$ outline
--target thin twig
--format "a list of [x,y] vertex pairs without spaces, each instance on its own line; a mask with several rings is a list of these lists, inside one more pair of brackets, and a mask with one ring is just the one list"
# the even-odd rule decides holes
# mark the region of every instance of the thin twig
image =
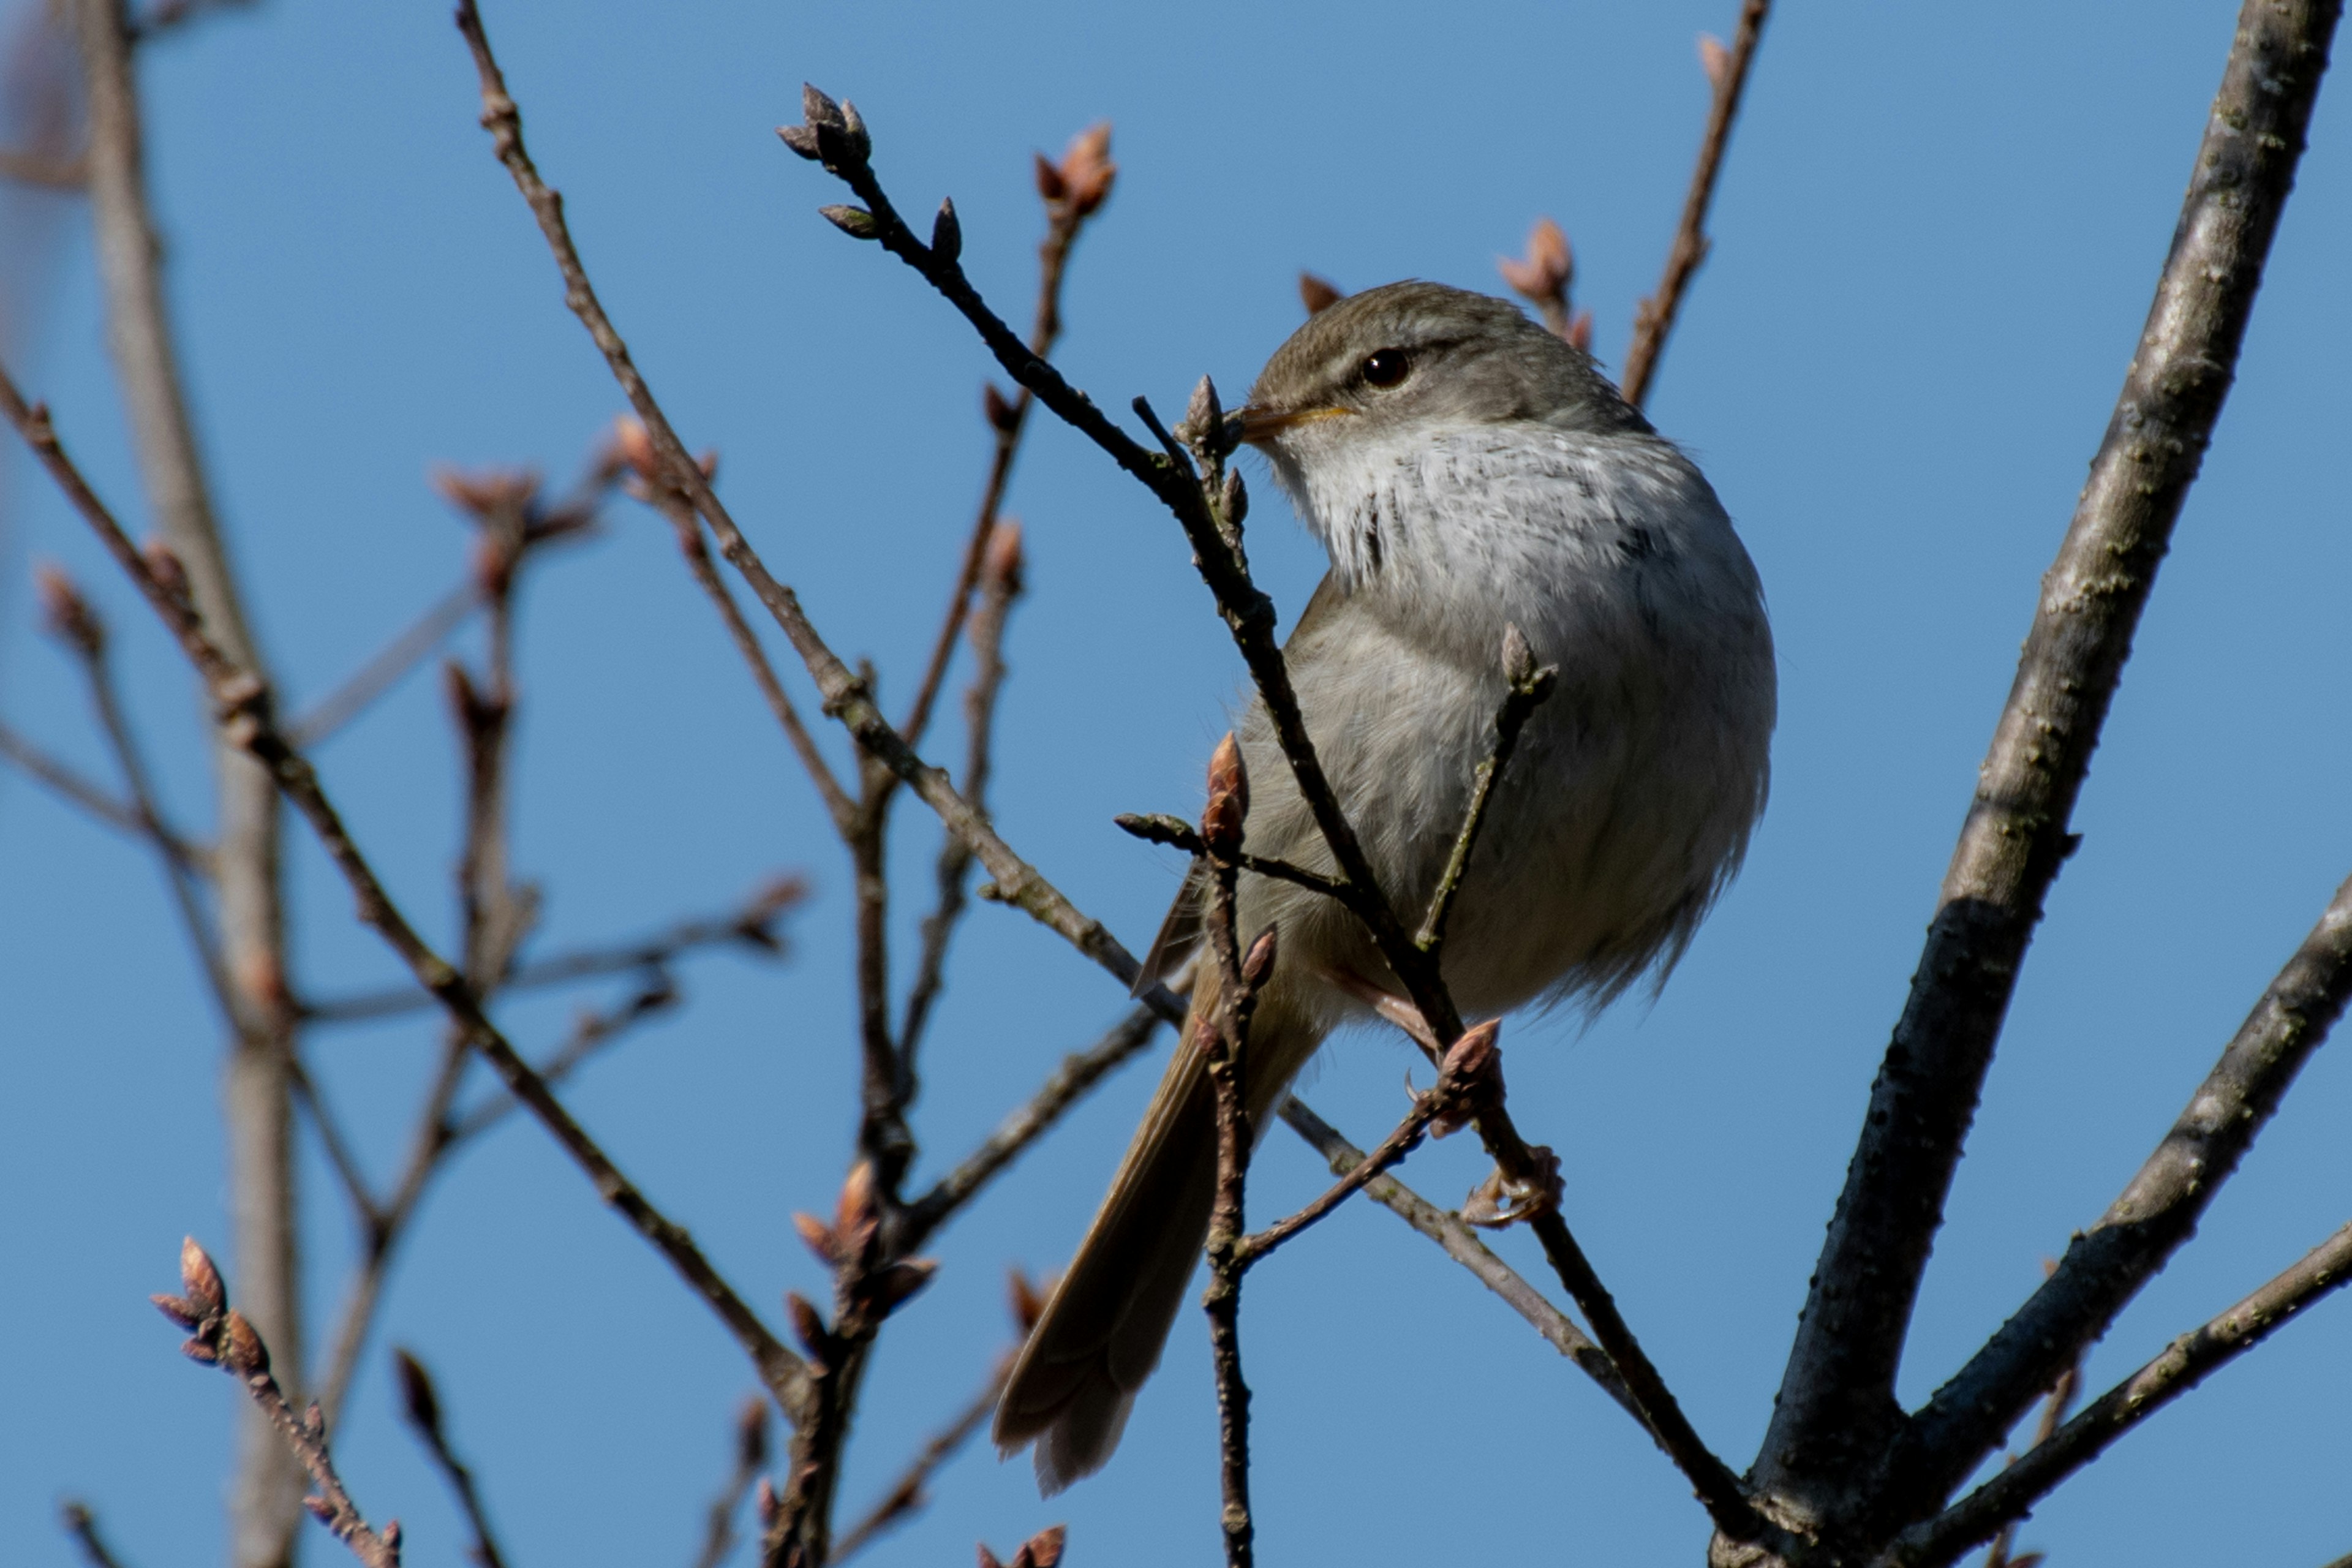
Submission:
[[468,619],[482,603],[478,582],[469,574],[344,681],[285,726],[290,743],[310,750],[336,733],[394,686]]
[[[551,1089],[560,1087],[589,1059],[619,1041],[632,1027],[678,1005],[680,994],[666,975],[657,972],[644,984],[611,1009],[583,1011],[562,1043],[535,1067],[541,1079]],[[452,1121],[447,1130],[447,1146],[451,1151],[488,1131],[518,1108],[519,1101],[502,1088]]]
[[1200,1021],[1192,1046],[1201,1054],[1213,1091],[1216,1139],[1214,1194],[1205,1251],[1211,1279],[1202,1302],[1209,1321],[1219,1415],[1222,1534],[1227,1568],[1253,1568],[1255,1536],[1249,1486],[1249,1389],[1244,1377],[1239,1334],[1242,1287],[1245,1270],[1245,1182],[1254,1141],[1246,1100],[1250,1020],[1258,991],[1274,969],[1276,938],[1272,929],[1256,939],[1245,959],[1240,949],[1236,922],[1238,862],[1249,788],[1239,749],[1229,734],[1212,759],[1200,832],[1208,858],[1208,960],[1216,965],[1214,1002]]
[[[1080,136],[1059,166],[1038,158],[1040,192],[1047,211],[1047,230],[1040,244],[1038,289],[1028,348],[1037,358],[1049,359],[1061,330],[1060,300],[1068,258],[1082,229],[1108,196],[1116,170],[1107,160],[1108,126]],[[1034,396],[1024,387],[1007,404],[991,387],[984,405],[996,437],[982,500],[961,563],[956,586],[901,732],[909,746],[920,744],[984,565]]]
[[2112,1389],[1957,1505],[1902,1534],[1886,1559],[1891,1568],[1940,1568],[1974,1545],[1989,1541],[2006,1521],[2023,1517],[2032,1506],[2133,1427],[2263,1339],[2310,1305],[2352,1279],[2352,1224],[2346,1225],[2293,1267],[2201,1327],[2174,1340],[2165,1352]]
[[60,1525],[74,1540],[89,1568],[124,1568],[124,1564],[100,1535],[93,1510],[82,1500],[68,1498],[59,1504]]
[[184,1242],[181,1258],[182,1294],[150,1298],[162,1312],[191,1335],[181,1349],[194,1360],[218,1367],[238,1379],[312,1483],[313,1494],[302,1502],[368,1568],[401,1568],[401,1530],[396,1521],[388,1521],[380,1531],[368,1526],[334,1468],[329,1447],[326,1425],[317,1404],[298,1415],[271,1371],[270,1352],[264,1339],[243,1314],[227,1305],[226,1289],[215,1263],[192,1238]]
[[1897,1450],[1896,1487],[1919,1512],[1938,1506],[2000,1441],[2000,1435],[2053,1375],[2105,1331],[2124,1308],[2185,1242],[2352,998],[2352,878],[2347,879],[2307,936],[2245,1019],[2176,1121],[2097,1225],[2074,1237],[2051,1277],[1912,1420]]
[[1556,666],[1537,667],[1530,646],[1516,626],[1507,627],[1503,662],[1507,689],[1495,718],[1495,737],[1488,752],[1475,770],[1471,795],[1445,868],[1413,941],[1423,952],[1434,952],[1442,946],[1445,927],[1481,831],[1493,794],[1513,753],[1524,724],[1554,690],[1559,672]]
[[767,1403],[756,1394],[747,1398],[739,1409],[734,1430],[734,1450],[730,1474],[707,1509],[704,1542],[694,1568],[719,1568],[738,1541],[734,1521],[759,1481],[769,1454]]
[[354,1212],[363,1228],[382,1222],[382,1211],[352,1143],[307,1069],[298,1060],[292,1069],[296,1099],[308,1114]]
[[[0,758],[103,824],[132,837],[148,837],[149,830],[136,808],[44,750],[5,722],[0,721]],[[201,875],[208,869],[208,851],[176,838],[172,845],[170,853]]]
[[[1012,605],[1022,591],[1024,565],[1018,526],[1008,521],[994,534],[982,584],[979,613],[969,621],[975,667],[965,698],[967,757],[962,781],[963,793],[975,807],[984,810],[992,761],[995,708],[1006,674],[1002,645]],[[951,834],[944,839],[936,865],[936,907],[921,924],[922,945],[899,1030],[900,1094],[910,1101],[916,1092],[919,1048],[944,980],[947,954],[957,923],[967,907],[966,885],[972,857],[970,847]]]
[[[1393,1177],[1382,1174],[1365,1186],[1366,1196],[1399,1215],[1408,1226],[1438,1245],[1585,1373],[1647,1433],[1648,1421],[1605,1352],[1527,1280],[1486,1247],[1475,1227],[1424,1198]],[[1297,1098],[1286,1098],[1279,1112],[1285,1122],[1323,1157],[1334,1175],[1344,1175],[1361,1166],[1368,1156]]]
[[1162,1020],[1153,1008],[1138,1005],[1088,1050],[1069,1054],[1033,1097],[1005,1118],[982,1143],[929,1190],[908,1203],[902,1223],[903,1246],[918,1246],[1055,1124],[1064,1114],[1110,1073],[1149,1046]]
[[1636,409],[1643,406],[1687,286],[1712,247],[1704,228],[1730,132],[1735,121],[1770,0],[1745,0],[1734,38],[1727,53],[1718,45],[1702,50],[1713,90],[1708,119],[1682,214],[1657,291],[1638,304],[1623,375],[1623,395]]
[[402,1386],[404,1418],[455,1495],[473,1533],[473,1542],[467,1554],[481,1568],[504,1568],[504,1559],[488,1519],[472,1470],[457,1456],[447,1439],[439,1395],[427,1369],[409,1350],[400,1349],[394,1352],[396,1373]]
[[887,1491],[835,1542],[829,1563],[841,1563],[926,1505],[929,1500],[927,1488],[932,1477],[982,1428],[993,1410],[1014,1360],[1014,1351],[999,1355],[986,1381],[962,1409],[942,1428],[926,1440]]
[[816,788],[838,834],[850,832],[858,809],[819,750],[776,673],[764,649],[712,563],[689,497],[663,480],[647,446],[647,459],[640,472],[646,498],[669,521],[690,574],[713,605],[789,742]]
[[[2247,0],[2138,350],[2040,602],[1951,863],[1903,1015],[1896,1025],[1811,1284],[1755,1475],[1760,1486],[1815,1519],[1853,1513],[1902,1418],[1894,1386],[1921,1279],[2005,1013],[2050,888],[2077,841],[2069,824],[2145,605],[2225,398],[2267,256],[2301,152],[2341,0]],[[2066,1342],[2033,1386],[2042,1386],[2076,1346]]]
[[[720,915],[689,917],[654,935],[619,943],[572,950],[514,964],[498,984],[505,992],[541,988],[616,973],[663,972],[682,955],[706,948],[738,944],[772,958],[782,956],[786,948],[775,927],[776,918],[806,899],[806,882],[789,874],[769,878],[743,904]],[[303,1004],[304,1018],[321,1024],[347,1023],[429,1009],[438,1005],[431,994],[410,985]]]
[[268,686],[215,645],[184,597],[166,583],[124,532],[60,447],[45,410],[27,406],[11,378],[0,369],[0,407],[116,560],[147,597],[202,677],[219,711],[223,732],[268,768],[277,786],[306,818],[353,893],[361,919],[382,936],[443,1005],[464,1036],[587,1173],[604,1200],[653,1245],[738,1339],[785,1413],[795,1415],[802,1402],[805,1374],[803,1362],[771,1332],[705,1258],[688,1232],[654,1207],[562,1105],[483,1011],[464,977],[418,936],[349,835],[308,760],[289,747],[271,719]]
[[94,609],[61,574],[47,574],[41,584],[52,623],[80,665],[92,708],[129,794],[131,808],[141,835],[155,852],[177,916],[226,1027],[235,1030],[239,1014],[239,996],[220,951],[219,941],[194,868],[184,849],[185,839],[166,818],[149,768],[128,718],[114,677],[107,634]]
[[1465,1032],[1446,1054],[1437,1084],[1429,1092],[1416,1095],[1412,1109],[1379,1147],[1363,1157],[1331,1187],[1302,1209],[1263,1230],[1240,1238],[1235,1247],[1236,1266],[1244,1270],[1333,1212],[1340,1204],[1407,1157],[1440,1121],[1455,1127],[1474,1114],[1480,1100],[1500,1090],[1499,1070],[1494,1047],[1497,1026],[1492,1020]]
[[[2033,1441],[2035,1447],[2048,1442],[2071,1413],[2084,1379],[2088,1352],[2080,1354],[2045,1394]],[[2000,1529],[1989,1546],[1982,1568],[2018,1568],[2012,1554],[2020,1520],[2011,1520]],[[2054,1263],[2046,1263],[2045,1273],[2054,1268]],[[2007,1461],[2014,1463],[2014,1454]]]

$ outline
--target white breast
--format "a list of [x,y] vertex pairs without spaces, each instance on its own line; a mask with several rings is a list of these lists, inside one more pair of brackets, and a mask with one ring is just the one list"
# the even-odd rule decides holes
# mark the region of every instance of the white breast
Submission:
[[[1528,426],[1481,426],[1404,442],[1334,445],[1306,470],[1277,461],[1277,473],[1329,552],[1342,602],[1293,644],[1292,671],[1319,752],[1392,897],[1416,913],[1435,884],[1459,824],[1473,770],[1490,745],[1504,626],[1516,623],[1561,683],[1528,730],[1496,803],[1456,910],[1447,975],[1465,1010],[1495,1012],[1545,993],[1604,1000],[1661,959],[1670,964],[1737,864],[1763,801],[1774,708],[1772,654],[1757,575],[1710,487],[1681,453],[1653,435],[1597,436]],[[1259,712],[1244,723],[1258,796],[1250,833],[1272,851],[1320,861],[1319,843]],[[1347,922],[1264,888],[1252,900],[1325,949],[1318,962],[1379,973]]]

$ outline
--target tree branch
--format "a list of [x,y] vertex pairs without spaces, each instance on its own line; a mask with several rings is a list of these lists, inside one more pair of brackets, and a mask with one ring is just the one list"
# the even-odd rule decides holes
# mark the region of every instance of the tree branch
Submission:
[[439,1397],[428,1371],[412,1352],[403,1348],[394,1352],[395,1367],[402,1388],[404,1418],[457,1498],[475,1539],[467,1554],[481,1568],[505,1568],[505,1561],[490,1526],[472,1471],[454,1452],[445,1430]]
[[993,1411],[1018,1348],[998,1356],[986,1381],[964,1407],[922,1446],[882,1497],[835,1542],[829,1563],[841,1564],[928,1503],[928,1482],[986,1422]]
[[1089,1050],[1069,1054],[1030,1100],[1012,1112],[982,1143],[923,1194],[908,1203],[902,1219],[902,1247],[917,1247],[1053,1126],[1099,1082],[1150,1043],[1162,1018],[1149,1005],[1135,1007]]
[[2160,561],[2223,404],[2266,258],[2302,146],[2341,0],[2248,0],[2141,342],[2042,598],[1948,874],[1907,1003],[1874,1088],[1859,1142],[1816,1271],[1756,1471],[1759,1484],[1810,1518],[1849,1514],[1901,1419],[1893,1384],[1929,1248],[2024,953],[2051,885],[2075,841],[2068,824]]
[[91,1509],[82,1500],[68,1498],[59,1505],[60,1525],[74,1540],[89,1568],[124,1568],[124,1564],[100,1534],[96,1518]]
[[1712,37],[1702,38],[1702,58],[1713,89],[1709,116],[1683,211],[1657,291],[1638,304],[1623,375],[1623,395],[1635,408],[1643,407],[1688,284],[1712,247],[1704,227],[1731,129],[1735,121],[1770,0],[1744,0],[1734,40],[1727,52]]
[[285,727],[290,743],[303,749],[312,749],[344,727],[388,691],[473,615],[481,604],[479,587],[471,574],[457,584],[350,677]]
[[270,1353],[264,1339],[242,1313],[227,1306],[226,1290],[215,1264],[192,1238],[183,1243],[181,1266],[183,1295],[150,1298],[163,1314],[191,1334],[181,1349],[195,1362],[216,1365],[240,1381],[315,1489],[315,1494],[302,1499],[303,1505],[348,1547],[366,1568],[401,1568],[401,1530],[396,1521],[387,1522],[380,1531],[368,1526],[336,1471],[329,1449],[326,1424],[316,1403],[298,1415],[271,1370]]
[[[26,775],[106,826],[131,836],[146,838],[150,832],[135,806],[115,796],[4,722],[0,722],[0,756]],[[209,853],[201,847],[175,838],[169,848],[173,857],[201,875],[208,871]]]
[[[782,956],[786,946],[775,928],[777,918],[806,899],[807,884],[796,875],[782,874],[770,878],[739,908],[717,916],[689,917],[654,935],[625,942],[571,950],[514,964],[498,984],[501,991],[535,989],[615,973],[664,971],[677,958],[702,948],[739,943],[773,957]],[[323,1025],[352,1022],[430,1009],[437,1005],[432,994],[411,985],[302,1004],[303,1017]]]
[[[164,288],[162,247],[148,198],[142,121],[128,12],[120,0],[72,0],[69,7],[83,68],[88,120],[88,186],[110,342],[145,490],[163,538],[182,566],[192,607],[236,668],[252,672],[263,694],[269,683],[216,515],[190,410]],[[217,787],[215,892],[221,958],[233,984],[235,1026],[225,1068],[228,1184],[236,1256],[255,1320],[298,1375],[303,1358],[297,1180],[289,1064],[296,1048],[286,943],[280,813],[272,779],[224,731],[212,737]],[[265,1420],[250,1415],[242,1423],[237,1481],[231,1507],[232,1562],[238,1568],[277,1568],[289,1559],[301,1485]]]
[[2352,998],[2352,879],[2347,879],[2293,957],[2268,987],[2166,1136],[2095,1226],[2074,1237],[2053,1275],[1911,1421],[1895,1460],[1895,1490],[1916,1513],[1937,1507],[2000,1440],[2000,1436],[2057,1373],[2105,1332],[2123,1309],[2194,1233],[2195,1226]]
[[2260,1342],[2308,1306],[2352,1279],[2352,1225],[2347,1225],[2291,1268],[2208,1323],[2173,1341],[2164,1352],[2112,1389],[1956,1506],[1902,1534],[1885,1559],[1890,1568],[1939,1568],[1972,1546],[1991,1539],[2005,1522],[2025,1516],[2033,1505],[2132,1428]]

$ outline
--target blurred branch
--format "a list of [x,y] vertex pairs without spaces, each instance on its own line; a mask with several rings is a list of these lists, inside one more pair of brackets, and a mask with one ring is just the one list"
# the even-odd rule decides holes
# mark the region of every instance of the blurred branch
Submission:
[[393,900],[347,831],[308,760],[289,747],[271,719],[268,687],[215,644],[186,598],[130,540],[61,448],[47,414],[26,404],[12,379],[0,370],[0,408],[177,639],[218,707],[223,731],[260,762],[309,823],[353,894],[361,919],[381,935],[447,1011],[461,1035],[551,1132],[614,1209],[656,1248],[738,1340],[786,1414],[797,1414],[804,1394],[804,1364],[769,1331],[702,1254],[687,1231],[656,1209],[561,1104],[487,1016],[465,977],[425,943]]
[[[149,507],[184,585],[188,612],[232,667],[248,673],[265,705],[270,682],[218,519],[188,399],[163,277],[163,245],[150,205],[131,24],[122,0],[66,0],[81,60],[88,119],[88,191],[110,345]],[[213,905],[234,1024],[224,1073],[225,1130],[235,1253],[253,1317],[298,1378],[305,1357],[290,1064],[297,1047],[285,931],[281,815],[275,783],[228,731],[224,712],[211,738],[217,784]],[[233,1568],[282,1568],[298,1528],[301,1481],[262,1418],[244,1418],[231,1519]]]
[[74,583],[58,569],[43,566],[36,576],[47,633],[73,657],[80,668],[91,707],[130,795],[129,810],[138,835],[154,849],[176,913],[225,1026],[236,1028],[239,1002],[234,981],[226,967],[198,877],[184,849],[185,839],[169,824],[161,808],[151,773],[131,727],[114,678],[105,622]]
[[2347,1224],[2294,1266],[2210,1321],[2172,1342],[2164,1352],[2113,1388],[1958,1504],[1901,1535],[1886,1559],[1889,1568],[1940,1568],[1971,1547],[1991,1539],[2004,1523],[2025,1515],[2032,1506],[2129,1430],[2263,1340],[2314,1302],[2352,1280],[2352,1224]]
[[438,1393],[425,1366],[406,1348],[394,1352],[395,1369],[402,1389],[404,1418],[455,1494],[467,1519],[474,1539],[467,1554],[481,1568],[505,1568],[504,1559],[488,1522],[472,1470],[459,1459],[447,1440]]
[[1155,1009],[1142,1005],[1133,1009],[1089,1050],[1069,1054],[1030,1100],[1012,1112],[984,1142],[927,1192],[908,1205],[903,1221],[907,1246],[919,1245],[1046,1131],[1097,1083],[1150,1043],[1161,1020]]
[[704,1544],[694,1568],[720,1568],[738,1541],[733,1521],[760,1479],[768,1457],[767,1409],[764,1400],[753,1394],[740,1407],[735,1426],[735,1451],[730,1474],[708,1509]]
[[0,180],[57,191],[79,192],[87,186],[89,175],[86,158],[59,159],[44,153],[0,148]]
[[2191,1237],[2200,1220],[2352,998],[2352,878],[2347,878],[2292,958],[2265,991],[2168,1131],[2095,1226],[2075,1235],[2051,1276],[2008,1322],[1913,1417],[1896,1451],[1895,1486],[1919,1513],[1937,1507],[1998,1443],[2017,1416],[2087,1346],[2102,1337],[2123,1309]]
[[[2077,841],[2069,823],[2158,568],[2219,416],[2298,158],[2340,6],[2339,0],[2247,0],[2143,335],[2038,607],[1969,807],[1902,1016],[1895,1029],[1808,1294],[1771,1422],[1753,1472],[1760,1487],[1809,1518],[1834,1519],[1865,1512],[1886,1447],[1903,1428],[1895,1382],[1923,1273],[2005,1014],[2050,888]],[[2029,1401],[2076,1346],[2061,1343],[2023,1397]]]
[[473,615],[481,603],[478,584],[470,576],[452,588],[341,684],[286,726],[289,742],[304,749],[313,747],[336,733],[397,683]]
[[[614,973],[663,971],[682,955],[708,947],[740,944],[773,957],[782,957],[786,943],[776,929],[777,919],[806,899],[807,884],[794,874],[780,874],[766,880],[741,906],[718,916],[689,917],[652,936],[624,942],[564,951],[545,958],[515,963],[499,984],[499,989],[509,992],[547,987]],[[438,1005],[431,993],[411,985],[302,1004],[304,1018],[320,1024],[339,1024],[429,1009]]]
[[72,1537],[89,1568],[125,1568],[121,1562],[101,1537],[93,1510],[80,1499],[68,1498],[59,1506],[60,1526]]
[[131,17],[126,24],[127,34],[133,42],[143,43],[211,16],[253,8],[257,0],[162,0],[144,15]]
[[1770,0],[1745,0],[1733,42],[1727,50],[1713,37],[1701,37],[1701,59],[1712,89],[1710,110],[1697,161],[1657,291],[1638,304],[1623,375],[1623,397],[1636,408],[1643,407],[1688,284],[1712,247],[1704,227],[1732,126],[1735,121]]
[[[5,722],[0,722],[0,756],[26,775],[105,825],[133,837],[149,837],[150,830],[133,805],[120,799],[41,748]],[[168,853],[197,875],[209,874],[209,850],[174,837],[168,845]]]

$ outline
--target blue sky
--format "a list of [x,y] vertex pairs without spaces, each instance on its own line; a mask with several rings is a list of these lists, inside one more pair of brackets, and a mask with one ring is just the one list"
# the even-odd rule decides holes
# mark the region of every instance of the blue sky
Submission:
[[[1651,411],[1705,466],[1769,588],[1781,656],[1774,799],[1747,869],[1655,1005],[1507,1025],[1513,1104],[1528,1132],[1561,1152],[1571,1221],[1702,1432],[1738,1466],[1752,1456],[1803,1287],[2032,604],[2147,310],[2235,9],[2202,4],[1790,5],[1767,34],[1713,224],[1716,246],[1668,352]],[[1297,321],[1299,268],[1347,287],[1414,276],[1494,289],[1493,265],[1539,212],[1567,227],[1605,360],[1618,357],[1680,203],[1706,102],[1692,40],[1730,5],[967,7],[489,4],[487,21],[606,301],[688,441],[718,448],[730,503],[845,653],[871,652],[888,694],[910,689],[987,455],[976,392],[990,365],[962,323],[896,264],[813,216],[838,196],[771,131],[806,79],[856,100],[875,130],[877,165],[910,212],[952,194],[968,266],[997,302],[1025,314],[1039,226],[1026,160],[1115,121],[1113,202],[1079,247],[1061,363],[1101,404],[1176,406],[1201,373],[1236,392]],[[2352,866],[2352,537],[2341,479],[2352,124],[2327,92],[2204,478],[2192,494],[2077,816],[2084,836],[2040,932],[1961,1173],[1903,1374],[1923,1398],[2037,1281],[2160,1135],[2235,1024]],[[425,483],[430,465],[535,464],[565,476],[620,405],[476,122],[474,81],[444,6],[276,4],[191,30],[146,60],[154,178],[205,447],[261,628],[298,703],[360,663],[460,569],[464,531]],[[597,1066],[570,1097],[605,1143],[759,1303],[817,1289],[793,1208],[824,1209],[852,1132],[853,1053],[844,864],[802,778],[655,519],[624,507],[601,541],[550,561],[525,609],[516,861],[547,886],[549,948],[645,930],[804,868],[819,890],[786,967],[716,956],[684,975],[693,1005]],[[214,1561],[234,1390],[174,1353],[145,1297],[185,1231],[224,1247],[215,1026],[149,863],[13,776],[0,776],[0,1253],[21,1352],[0,1372],[0,1561],[63,1563],[54,1500],[84,1494],[134,1563]],[[1675,1476],[1619,1412],[1459,1270],[1381,1211],[1355,1205],[1251,1278],[1245,1328],[1267,1561],[1693,1560],[1705,1525]],[[400,1271],[378,1346],[413,1344],[440,1374],[517,1563],[688,1556],[747,1374],[734,1348],[535,1129],[516,1122],[471,1152],[438,1188]],[[1171,521],[1088,447],[1037,426],[1013,483],[1031,549],[1003,710],[998,821],[1008,838],[1134,948],[1148,941],[1181,868],[1118,833],[1115,813],[1189,809],[1242,674]],[[2055,1564],[2316,1563],[2352,1547],[2352,1318],[2332,1302],[2127,1440],[2026,1529]],[[893,1324],[877,1361],[844,1489],[854,1510],[964,1397],[1004,1333],[1002,1269],[1058,1267],[1097,1196],[1158,1067],[1139,1065],[1100,1093],[940,1244],[934,1288]],[[1216,1549],[1213,1406],[1203,1336],[1189,1313],[1112,1468],[1051,1505],[1024,1466],[970,1454],[939,1481],[934,1510],[875,1552],[878,1563],[954,1562],[1060,1519],[1076,1563],[1208,1561]],[[1024,918],[972,915],[929,1059],[923,1167],[950,1161],[1121,1006],[1115,985]],[[2352,1073],[2324,1051],[2202,1235],[2123,1318],[2092,1362],[2097,1387],[2292,1260],[2345,1218]],[[91,768],[103,765],[67,662],[36,636],[27,565],[66,563],[111,613],[141,722],[190,822],[206,812],[190,689],[172,650],[12,450],[0,556],[0,710]],[[320,754],[325,778],[397,893],[445,937],[456,778],[435,681],[415,679]],[[90,277],[88,235],[60,225],[53,287],[14,366],[126,514],[140,516]],[[447,1502],[394,1420],[380,1347],[338,1447],[371,1514],[413,1532],[412,1562],[453,1561],[462,1543]],[[379,1170],[395,1159],[436,1032],[420,1023],[350,1029],[314,1047],[321,1073]],[[390,960],[348,919],[348,899],[307,842],[297,854],[300,977],[316,993],[384,983]],[[1360,1142],[1393,1121],[1408,1054],[1372,1035],[1340,1039],[1310,1092]],[[1269,486],[1252,538],[1261,579],[1291,612],[1320,571]],[[328,1174],[307,1166],[314,1323],[331,1314],[349,1246]],[[1266,1213],[1318,1185],[1312,1158],[1286,1133],[1265,1146],[1255,1189]],[[1480,1174],[1474,1149],[1423,1152],[1407,1178],[1443,1202]],[[926,886],[936,834],[919,810],[901,812],[904,886]],[[560,1034],[576,1000],[537,998],[510,1009],[527,1043]]]

